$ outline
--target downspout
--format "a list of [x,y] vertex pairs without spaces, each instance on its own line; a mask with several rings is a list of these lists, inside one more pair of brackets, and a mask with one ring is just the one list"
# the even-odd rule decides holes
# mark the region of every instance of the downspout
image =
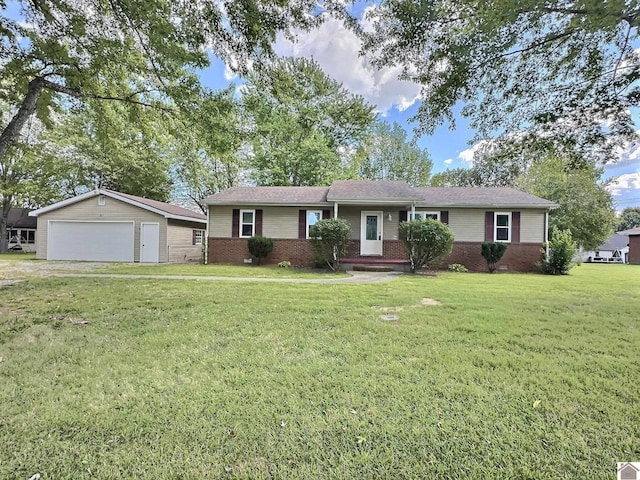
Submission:
[[204,264],[207,265],[208,263],[208,251],[209,235],[210,227],[209,223],[210,217],[210,207],[211,206],[207,205],[207,209],[206,216],[207,217],[206,228],[204,252]]
[[407,220],[411,220],[415,218],[415,202],[413,202],[411,206],[411,215],[409,219]]
[[337,219],[338,217],[338,203],[336,202],[334,202],[334,218]]
[[544,235],[545,249],[545,253],[548,260],[550,254],[549,243],[549,237],[548,233],[549,223],[549,209],[547,209],[545,213],[545,228]]

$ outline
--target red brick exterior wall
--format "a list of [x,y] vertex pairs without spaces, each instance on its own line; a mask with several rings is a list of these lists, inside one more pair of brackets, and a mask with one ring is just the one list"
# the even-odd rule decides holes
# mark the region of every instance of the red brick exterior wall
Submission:
[[[264,263],[273,264],[286,260],[295,266],[313,266],[312,255],[309,241],[305,239],[274,239],[274,249]],[[243,263],[245,258],[250,258],[247,246],[247,239],[241,238],[208,238],[208,263]],[[507,266],[506,270],[511,271],[531,272],[536,270],[536,264],[541,258],[541,244],[529,243],[510,244],[498,266]],[[452,253],[435,268],[446,269],[449,264],[458,263],[465,265],[470,271],[487,271],[486,263],[481,254],[481,242],[455,242]],[[406,252],[400,240],[384,240],[383,245],[383,259],[407,259]],[[640,236],[630,237],[630,250],[629,259],[632,264],[632,252],[636,252],[636,263],[640,263]],[[352,240],[349,244],[347,251],[346,258],[359,258],[360,240]],[[636,240],[637,244],[635,250],[631,245],[632,239]]]
[[640,265],[640,235],[629,235],[629,249],[628,258],[629,264],[633,264]]

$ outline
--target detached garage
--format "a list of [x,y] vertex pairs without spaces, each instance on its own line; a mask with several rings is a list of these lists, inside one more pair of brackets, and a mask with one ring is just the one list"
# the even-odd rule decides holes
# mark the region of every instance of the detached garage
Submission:
[[202,249],[206,226],[206,216],[171,204],[103,189],[98,189],[34,211],[29,214],[37,217],[37,258],[51,260],[67,260],[159,263],[157,262],[182,262],[199,261],[202,257]]

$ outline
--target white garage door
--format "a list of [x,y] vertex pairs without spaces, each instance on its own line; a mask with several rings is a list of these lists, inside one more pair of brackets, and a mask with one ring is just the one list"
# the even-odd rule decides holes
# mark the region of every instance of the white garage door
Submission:
[[47,251],[47,260],[113,261],[134,262],[134,221],[127,222],[49,221],[48,226]]

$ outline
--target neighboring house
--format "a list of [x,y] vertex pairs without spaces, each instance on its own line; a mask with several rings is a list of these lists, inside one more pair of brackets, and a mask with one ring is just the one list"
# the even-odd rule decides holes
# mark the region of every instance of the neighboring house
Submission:
[[472,270],[485,270],[486,264],[480,253],[482,241],[499,241],[510,244],[500,264],[502,270],[533,271],[541,256],[540,251],[547,237],[548,211],[558,206],[554,203],[511,188],[418,188],[399,181],[336,181],[329,187],[234,187],[206,198],[204,202],[208,207],[208,262],[242,263],[248,258],[247,239],[254,235],[262,235],[274,239],[274,249],[267,260],[274,263],[285,259],[296,265],[312,266],[312,255],[308,238],[309,227],[321,218],[343,218],[351,224],[351,240],[344,263],[402,263],[408,259],[398,235],[398,223],[415,218],[431,217],[449,225],[455,236],[453,252],[442,264],[460,263]]
[[8,246],[9,250],[20,250],[26,252],[35,252],[36,248],[36,234],[37,222],[35,218],[29,216],[30,210],[25,208],[11,208],[7,220],[7,226]]
[[171,204],[103,189],[97,189],[34,211],[29,214],[37,218],[37,258],[51,260],[76,260],[160,263],[197,261],[201,259],[206,226],[206,216]]
[[622,235],[619,233],[614,233],[606,242],[599,246],[596,250],[584,252],[581,256],[583,261],[590,263],[628,263],[629,241],[629,237],[626,235]]
[[631,264],[640,265],[640,226],[624,231],[618,232],[618,234],[628,236],[629,242],[628,263]]

